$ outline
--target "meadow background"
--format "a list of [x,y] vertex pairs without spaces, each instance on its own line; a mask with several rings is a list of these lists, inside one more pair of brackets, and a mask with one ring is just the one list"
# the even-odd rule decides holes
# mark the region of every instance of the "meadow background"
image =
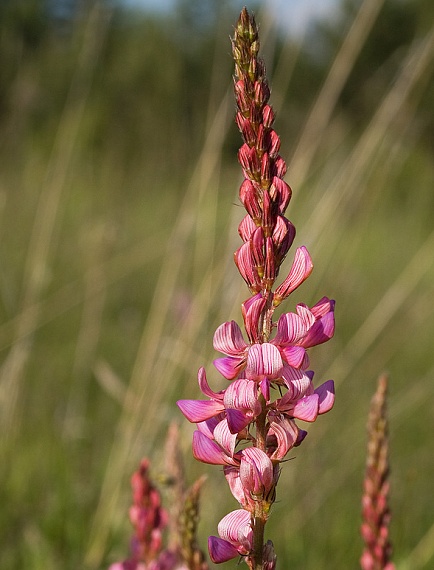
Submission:
[[[242,4],[227,0],[179,0],[174,10],[164,16],[137,12],[114,2],[7,0],[0,3],[0,568],[7,570],[101,569],[126,556],[131,528],[127,518],[130,496],[129,477],[143,455],[151,458],[156,478],[164,472],[164,441],[170,421],[178,418],[189,481],[206,472],[200,529],[201,540],[216,532],[217,521],[236,506],[219,469],[194,462],[190,453],[192,426],[182,419],[175,399],[200,397],[195,371],[204,364],[215,390],[224,386],[212,369],[214,329],[225,320],[241,318],[239,306],[248,293],[231,259],[238,244],[237,225],[243,214],[237,196],[241,175],[235,156],[241,141],[235,125],[229,36]],[[336,338],[311,352],[317,381],[335,378],[337,390],[335,409],[309,428],[309,437],[284,466],[267,534],[275,542],[280,568],[305,570],[357,568],[362,546],[359,536],[360,502],[365,455],[367,411],[380,372],[390,373],[391,498],[394,557],[398,570],[424,570],[434,566],[433,416],[434,384],[434,114],[434,4],[429,0],[343,0],[334,19],[311,27],[303,37],[289,37],[267,9],[267,2],[246,4],[256,11],[277,117],[275,125],[289,169],[286,179],[294,191],[287,214],[298,230],[295,245],[307,244],[315,265],[314,273],[283,308],[288,311],[298,302],[312,304],[325,294],[336,299]],[[222,570],[237,567],[234,561],[220,566]]]

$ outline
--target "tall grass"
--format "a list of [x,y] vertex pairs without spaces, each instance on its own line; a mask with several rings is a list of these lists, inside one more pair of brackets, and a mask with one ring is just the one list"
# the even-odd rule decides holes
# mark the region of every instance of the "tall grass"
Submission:
[[[178,415],[175,399],[197,397],[196,369],[206,364],[212,381],[212,331],[230,315],[239,321],[239,303],[246,295],[230,257],[238,245],[236,228],[242,214],[237,204],[238,173],[234,152],[228,162],[233,109],[227,39],[230,24],[214,52],[208,100],[203,101],[207,127],[201,151],[165,165],[166,148],[152,149],[165,166],[153,169],[149,161],[126,163],[113,140],[92,156],[86,156],[82,147],[93,113],[92,90],[106,46],[110,15],[95,8],[71,40],[80,47],[63,110],[46,130],[46,140],[27,138],[1,142],[0,208],[1,234],[1,367],[0,567],[13,569],[102,568],[125,554],[128,534],[129,475],[143,455],[151,456],[156,474],[163,464],[163,442],[169,422]],[[418,36],[402,57],[396,74],[360,128],[351,124],[336,103],[382,3],[363,1],[310,111],[293,123],[305,125],[298,133],[279,128],[280,116],[291,126],[284,103],[279,107],[276,128],[285,146],[296,137],[298,141],[287,158],[294,197],[288,213],[298,230],[297,245],[307,244],[316,263],[313,278],[303,286],[302,299],[313,303],[324,292],[337,300],[337,332],[334,340],[316,351],[314,369],[337,382],[336,407],[319,425],[313,425],[303,449],[283,468],[278,499],[268,526],[283,568],[356,568],[362,545],[358,537],[360,500],[364,460],[366,414],[379,371],[389,370],[392,486],[392,533],[397,569],[430,569],[434,559],[431,479],[434,463],[431,451],[433,380],[432,346],[434,306],[432,299],[434,236],[432,223],[434,168],[427,148],[420,139],[419,102],[433,76],[434,28]],[[201,539],[215,532],[216,523],[234,504],[215,470],[189,461],[190,426],[181,423],[190,478],[206,472],[209,478],[202,498]],[[283,102],[293,87],[288,61],[295,65],[298,49],[289,43],[275,46],[272,102]],[[275,37],[275,25],[263,9],[256,18],[264,24],[263,44]],[[27,130],[24,102],[17,104],[9,123]],[[35,85],[44,70],[34,67]],[[24,65],[18,78],[24,82],[28,72]]]

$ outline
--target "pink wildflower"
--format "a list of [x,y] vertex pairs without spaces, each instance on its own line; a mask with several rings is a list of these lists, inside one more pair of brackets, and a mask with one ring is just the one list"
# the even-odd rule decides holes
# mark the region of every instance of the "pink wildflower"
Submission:
[[298,421],[312,422],[332,408],[334,401],[334,385],[331,379],[316,387],[313,383],[314,372],[309,369],[308,349],[330,340],[334,333],[334,301],[324,297],[311,307],[299,302],[294,312],[283,313],[275,324],[272,319],[275,309],[309,277],[314,266],[306,246],[298,247],[286,278],[275,288],[281,266],[295,238],[295,228],[285,215],[293,191],[284,180],[287,165],[279,154],[280,139],[272,127],[275,116],[268,102],[270,93],[262,60],[258,58],[259,42],[255,20],[244,8],[236,25],[232,46],[235,66],[236,122],[244,140],[238,154],[244,177],[238,195],[247,213],[239,224],[238,231],[243,242],[234,255],[235,264],[252,294],[241,306],[246,338],[236,321],[223,322],[215,332],[213,341],[214,349],[224,355],[214,360],[215,369],[230,383],[225,389],[215,392],[209,387],[204,368],[199,369],[198,379],[200,389],[207,400],[179,400],[178,405],[185,418],[198,425],[193,437],[193,455],[199,461],[222,466],[231,491],[241,508],[224,517],[218,527],[220,537],[209,537],[210,558],[217,564],[241,555],[250,568],[272,570],[277,564],[272,542],[263,543],[264,527],[275,497],[281,462],[292,448],[301,444],[307,432],[297,426]]

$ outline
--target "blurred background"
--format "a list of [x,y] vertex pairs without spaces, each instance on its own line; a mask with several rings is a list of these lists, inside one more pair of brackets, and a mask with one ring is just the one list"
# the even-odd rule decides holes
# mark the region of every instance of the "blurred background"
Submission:
[[[241,174],[235,155],[241,143],[234,121],[230,36],[243,3],[229,0],[99,0],[1,0],[0,11],[0,568],[7,570],[102,569],[127,555],[131,528],[126,514],[131,501],[129,479],[142,456],[150,456],[156,478],[165,471],[164,442],[170,421],[179,419],[188,480],[206,473],[200,531],[203,546],[221,518],[236,506],[219,468],[196,463],[191,457],[191,427],[174,405],[177,398],[200,398],[195,371],[204,364],[213,389],[223,389],[224,382],[212,368],[212,334],[218,325],[233,318],[241,322],[239,305],[249,294],[231,259],[238,245],[237,226],[244,213],[237,198]],[[335,409],[309,428],[309,437],[284,466],[268,530],[279,556],[280,569],[356,568],[362,549],[359,527],[368,406],[380,372],[390,373],[391,498],[394,557],[398,570],[434,568],[433,417],[434,259],[434,83],[434,4],[429,0],[331,0],[327,2],[269,1],[246,3],[256,13],[282,148],[294,197],[286,214],[298,229],[295,245],[307,245],[316,266],[312,275],[283,308],[292,311],[297,301],[313,305],[323,294],[336,299],[336,338],[310,353],[317,382],[335,378],[337,393]],[[220,567],[236,568],[236,560]]]

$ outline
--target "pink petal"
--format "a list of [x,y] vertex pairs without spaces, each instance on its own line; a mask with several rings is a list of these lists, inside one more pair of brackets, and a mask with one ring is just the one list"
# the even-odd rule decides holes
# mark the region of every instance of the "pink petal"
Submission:
[[197,429],[207,437],[210,439],[214,439],[214,431],[216,427],[221,421],[225,419],[226,413],[221,413],[205,421],[197,423]]
[[305,337],[300,341],[300,345],[307,348],[321,344],[327,341],[333,337],[334,333],[335,325],[334,314],[333,312],[329,312],[318,320],[313,325],[310,329]]
[[259,321],[261,314],[267,300],[259,293],[243,303],[242,310],[245,328],[249,339],[252,343],[258,342],[259,338]]
[[237,438],[238,431],[232,432],[229,430],[228,419],[223,419],[215,428],[213,433],[215,440],[223,449],[229,456],[233,457],[235,449]]
[[199,400],[180,400],[176,403],[187,420],[193,423],[201,422],[211,418],[221,412],[225,409],[222,403],[212,400],[205,401]]
[[236,461],[227,455],[217,443],[209,439],[198,430],[193,433],[193,443],[192,447],[193,451],[193,455],[197,460],[208,464],[221,465],[235,465]]
[[304,421],[311,422],[315,421],[317,417],[319,408],[319,398],[318,394],[313,394],[300,399],[293,405],[292,412],[288,411],[292,416],[296,418]]
[[250,347],[247,358],[246,375],[249,380],[260,381],[267,377],[271,379],[277,378],[279,376],[283,366],[282,358],[278,349],[272,343],[264,343],[262,344],[255,344]]
[[267,403],[269,402],[270,398],[270,382],[267,377],[260,382],[260,391],[264,398]]
[[307,371],[303,371],[287,365],[283,368],[281,376],[288,390],[288,391],[280,400],[282,404],[293,401],[304,396],[311,385],[311,378]]
[[315,317],[311,310],[306,305],[299,303],[296,308],[298,316],[299,315],[303,322],[305,330],[307,331],[312,327],[315,322]]
[[291,366],[296,368],[300,368],[305,363],[306,353],[305,349],[300,346],[289,346],[281,349],[282,354],[286,362]]
[[252,544],[251,543],[252,538],[251,517],[250,513],[242,508],[229,513],[218,523],[218,532],[221,538],[228,541],[238,548],[238,552],[241,554],[246,554],[250,552]]
[[230,356],[213,360],[213,363],[215,367],[226,379],[231,380],[235,378],[243,369],[245,365],[245,357],[235,358]]
[[311,310],[314,315],[317,320],[329,312],[334,312],[335,305],[335,301],[330,299],[326,297],[324,297],[318,301],[311,309]]
[[261,289],[261,281],[257,272],[254,266],[250,243],[248,242],[242,245],[234,254],[234,261],[241,275],[246,282],[248,286],[252,291],[259,292]]
[[246,215],[242,220],[239,225],[238,230],[240,236],[245,243],[250,240],[252,234],[255,230],[257,226],[256,225],[250,215]]
[[250,414],[250,417],[241,411],[236,409],[230,409],[230,408],[226,410],[226,412],[229,430],[232,434],[237,434],[239,433],[250,424],[254,420]]
[[319,414],[323,414],[327,412],[332,408],[334,404],[335,396],[334,384],[333,379],[325,382],[317,388],[316,387],[315,392],[319,397]]
[[225,562],[238,556],[239,554],[237,548],[227,541],[220,538],[211,535],[208,539],[208,547],[210,558],[215,564],[219,564]]
[[218,400],[222,400],[224,395],[224,390],[218,392],[214,392],[210,387],[207,381],[205,369],[201,367],[198,372],[198,381],[200,389],[202,393],[212,399]]
[[271,461],[265,452],[255,447],[245,448],[241,453],[240,472],[241,482],[248,496],[258,496],[266,497],[267,495],[274,486],[274,467]]
[[226,410],[231,408],[245,411],[249,411],[254,415],[258,415],[262,410],[261,405],[258,400],[258,392],[256,383],[245,379],[239,379],[232,382],[225,392],[224,399],[224,403]]
[[230,488],[231,492],[235,498],[240,504],[241,506],[246,507],[247,503],[243,487],[241,483],[240,476],[239,467],[229,466],[224,466],[224,474]]
[[277,441],[277,447],[270,457],[271,460],[279,460],[283,459],[289,450],[296,444],[298,436],[298,429],[294,422],[288,418],[283,417],[279,414],[274,414],[276,415],[269,414],[270,424],[269,434],[275,434]]
[[308,330],[302,318],[298,315],[294,313],[285,313],[287,314],[282,314],[278,321],[278,329],[275,337],[272,342],[276,345],[283,347],[296,343],[296,342],[307,334]]
[[239,325],[234,320],[229,322],[226,322],[219,326],[215,332],[213,341],[213,345],[216,350],[228,356],[241,357],[248,345],[245,342]]
[[274,299],[274,304],[277,305],[293,291],[303,283],[311,273],[313,268],[313,264],[310,256],[305,246],[302,246],[296,250],[294,261],[288,275],[282,284],[276,288]]

